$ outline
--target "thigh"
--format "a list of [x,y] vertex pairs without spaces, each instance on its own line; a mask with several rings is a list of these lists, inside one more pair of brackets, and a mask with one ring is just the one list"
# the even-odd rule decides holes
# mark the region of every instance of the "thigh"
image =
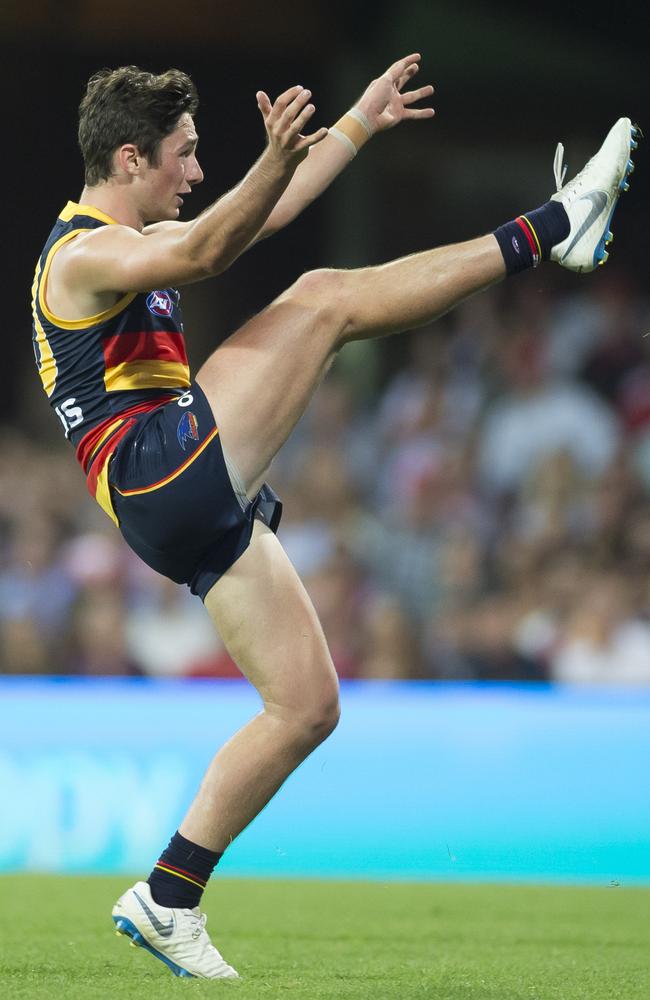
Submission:
[[275,530],[279,522],[281,505],[268,486],[252,501],[244,501],[233,489],[210,404],[198,384],[194,384],[179,398],[140,418],[118,445],[108,467],[108,480],[112,507],[123,536],[132,549],[152,568],[178,583],[185,583],[202,599],[217,579],[231,567],[248,546],[255,518],[260,517]]
[[260,314],[254,317],[217,349],[199,371],[196,379],[210,401],[225,452],[236,466],[249,497],[256,492],[269,465],[303,413],[313,393],[334,359],[337,347],[335,328],[327,311],[309,304],[308,298],[289,290]]
[[230,654],[245,675],[257,689],[266,704],[290,711],[310,704],[336,702],[338,695],[338,681],[323,631],[310,598],[276,536],[263,524],[256,522],[248,549],[206,595],[205,604]]

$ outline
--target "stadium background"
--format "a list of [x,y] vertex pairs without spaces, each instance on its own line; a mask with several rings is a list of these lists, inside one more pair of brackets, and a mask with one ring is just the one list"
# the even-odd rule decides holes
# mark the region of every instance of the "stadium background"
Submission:
[[[272,472],[271,480],[286,501],[283,539],[314,597],[342,678],[418,681],[420,686],[347,687],[350,720],[244,837],[232,871],[271,871],[285,848],[262,864],[259,851],[300,815],[301,795],[328,770],[344,801],[343,778],[379,797],[393,735],[402,734],[403,768],[393,789],[405,804],[423,787],[432,813],[408,813],[402,832],[435,829],[433,803],[457,788],[478,787],[477,762],[490,745],[484,782],[498,797],[501,823],[489,825],[484,801],[468,862],[440,836],[398,861],[394,831],[375,820],[375,867],[360,854],[350,870],[334,858],[331,870],[346,873],[588,878],[650,878],[647,760],[650,670],[650,358],[647,230],[650,178],[641,146],[630,192],[616,214],[614,253],[608,267],[584,280],[547,267],[499,287],[422,333],[346,350]],[[109,713],[98,730],[109,744],[134,693],[147,699],[153,732],[171,692],[192,708],[202,687],[114,686],[41,685],[14,675],[233,676],[234,669],[212,637],[201,605],[141,568],[92,501],[41,390],[32,364],[28,300],[34,260],[60,206],[82,188],[74,115],[85,79],[98,66],[132,62],[157,70],[175,64],[191,73],[200,90],[200,157],[207,179],[191,198],[193,214],[236,181],[259,152],[263,137],[253,95],[259,86],[274,94],[297,81],[313,89],[320,124],[334,121],[373,76],[407,50],[424,52],[421,81],[435,83],[436,119],[378,136],[324,196],[286,231],[254,249],[217,280],[182,293],[193,370],[221,339],[309,267],[362,265],[484,232],[549,196],[555,142],[564,140],[570,174],[591,154],[607,127],[622,113],[649,127],[648,12],[631,4],[472,4],[432,3],[295,4],[155,3],[38,0],[0,6],[4,116],[3,389],[0,407],[0,671],[10,677],[0,684],[0,775],[17,808],[0,841],[0,867],[109,870],[142,866],[184,804],[214,739],[206,730],[177,762],[177,795],[166,816],[146,813],[147,839],[136,856],[110,826],[93,826],[110,772],[115,802],[150,783],[147,759],[129,776],[92,729],[100,704]],[[32,806],[47,785],[50,829],[79,849],[43,855],[29,846],[43,818]],[[232,730],[231,691],[249,709],[255,701],[230,686],[212,689],[217,732]],[[347,843],[368,843],[370,815],[364,798],[344,817]],[[320,872],[316,837],[284,872]],[[454,759],[448,784],[429,784],[432,761]],[[523,739],[521,698],[535,701],[533,739]],[[474,686],[495,680],[526,683],[526,690]],[[456,813],[457,832],[478,821],[471,811]],[[473,683],[471,687],[424,686],[438,680]],[[578,688],[546,690],[546,681],[577,684]],[[573,823],[561,823],[569,799],[575,806]],[[531,837],[545,815],[547,837]],[[534,769],[538,761],[550,761],[546,778]],[[607,793],[616,786],[614,818]]]

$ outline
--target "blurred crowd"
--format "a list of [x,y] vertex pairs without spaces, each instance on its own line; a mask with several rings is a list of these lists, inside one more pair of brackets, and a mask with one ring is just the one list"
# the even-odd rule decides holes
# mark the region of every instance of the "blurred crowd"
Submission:
[[[584,683],[650,684],[650,335],[650,300],[620,273],[555,287],[532,274],[478,296],[432,327],[343,353],[271,470],[269,480],[285,501],[280,537],[314,600],[341,677],[548,680]],[[10,427],[0,433],[0,670],[5,673],[237,676],[237,671],[220,642],[199,599],[147,569],[128,549],[113,525],[90,498],[69,445],[46,446]]]

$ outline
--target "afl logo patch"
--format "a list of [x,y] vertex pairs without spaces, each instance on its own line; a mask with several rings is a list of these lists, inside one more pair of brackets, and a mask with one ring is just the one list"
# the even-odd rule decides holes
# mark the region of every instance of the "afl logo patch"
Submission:
[[186,448],[186,443],[188,440],[199,441],[198,426],[198,421],[194,414],[190,411],[186,411],[180,418],[177,429],[177,436],[179,443],[184,451]]
[[146,300],[147,307],[152,314],[165,317],[171,317],[173,306],[172,300],[167,291],[154,291],[149,294]]

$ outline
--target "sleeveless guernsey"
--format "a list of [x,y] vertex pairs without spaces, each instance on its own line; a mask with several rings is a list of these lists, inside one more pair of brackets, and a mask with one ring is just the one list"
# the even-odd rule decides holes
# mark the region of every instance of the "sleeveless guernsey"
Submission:
[[47,304],[47,278],[54,254],[66,243],[82,232],[117,223],[95,207],[69,202],[58,217],[37,262],[32,289],[33,347],[43,387],[86,474],[89,490],[111,517],[115,519],[104,474],[110,455],[129,428],[135,415],[155,408],[184,392],[191,385],[178,292],[172,288],[123,295],[112,307],[93,316],[75,320],[66,320],[53,314]]

